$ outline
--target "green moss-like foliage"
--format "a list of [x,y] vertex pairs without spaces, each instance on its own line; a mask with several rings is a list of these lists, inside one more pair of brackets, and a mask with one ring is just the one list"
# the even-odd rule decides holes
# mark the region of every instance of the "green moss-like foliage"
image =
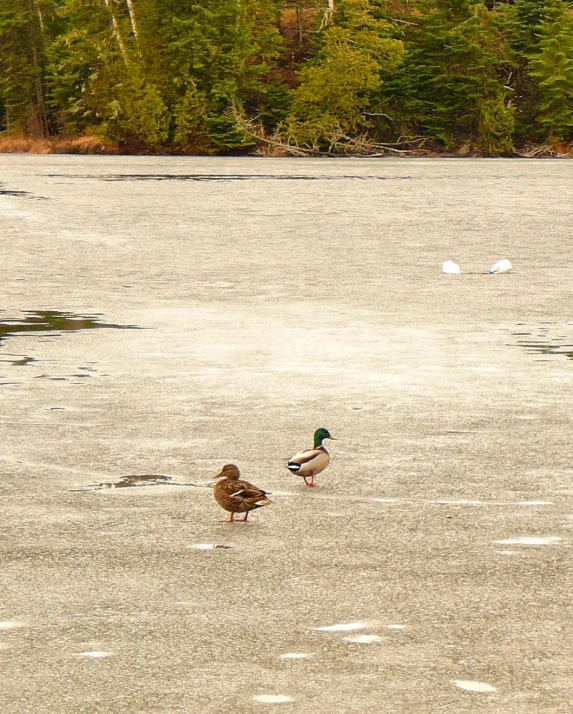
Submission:
[[503,96],[498,98],[484,101],[480,108],[480,117],[477,149],[485,156],[509,156],[515,153],[513,139],[515,128],[515,110],[513,106],[506,106]]

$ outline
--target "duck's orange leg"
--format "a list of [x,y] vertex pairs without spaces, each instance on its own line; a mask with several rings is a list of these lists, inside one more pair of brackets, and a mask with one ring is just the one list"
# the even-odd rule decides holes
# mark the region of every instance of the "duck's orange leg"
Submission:
[[242,520],[242,522],[247,522],[247,518],[248,518],[249,511],[246,511],[244,516]]
[[305,482],[306,487],[318,487],[318,484],[315,483],[315,475],[313,472],[310,476],[310,484],[307,480],[308,477],[303,477]]

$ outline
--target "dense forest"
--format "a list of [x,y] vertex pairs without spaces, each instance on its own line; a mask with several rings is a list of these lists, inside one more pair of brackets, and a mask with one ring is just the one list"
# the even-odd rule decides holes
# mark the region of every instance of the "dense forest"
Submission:
[[0,138],[77,139],[70,147],[132,153],[219,154],[254,152],[276,155],[448,153],[486,156],[570,152],[573,144],[573,2],[562,0],[520,0],[492,2],[461,0],[0,0]]

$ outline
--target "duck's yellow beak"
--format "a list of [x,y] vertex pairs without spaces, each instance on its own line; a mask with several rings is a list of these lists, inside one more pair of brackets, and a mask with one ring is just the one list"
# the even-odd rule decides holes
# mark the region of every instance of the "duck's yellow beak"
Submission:
[[327,438],[330,438],[328,439],[335,440],[340,440],[336,437],[331,436]]

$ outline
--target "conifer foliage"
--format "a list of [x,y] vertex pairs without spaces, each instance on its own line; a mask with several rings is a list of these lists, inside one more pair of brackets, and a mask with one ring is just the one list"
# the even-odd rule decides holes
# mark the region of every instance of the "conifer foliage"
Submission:
[[535,52],[530,55],[531,76],[534,83],[534,91],[535,101],[534,105],[535,119],[541,138],[559,140],[570,139],[573,134],[573,17],[567,4],[563,2],[557,2],[549,10],[539,28],[539,42]]
[[419,142],[434,149],[494,156],[513,155],[518,148],[541,143],[564,146],[573,144],[573,1],[557,0],[159,0],[0,0],[0,133],[40,137],[93,135],[116,143],[122,151],[215,154],[260,149],[309,153],[345,153]]

